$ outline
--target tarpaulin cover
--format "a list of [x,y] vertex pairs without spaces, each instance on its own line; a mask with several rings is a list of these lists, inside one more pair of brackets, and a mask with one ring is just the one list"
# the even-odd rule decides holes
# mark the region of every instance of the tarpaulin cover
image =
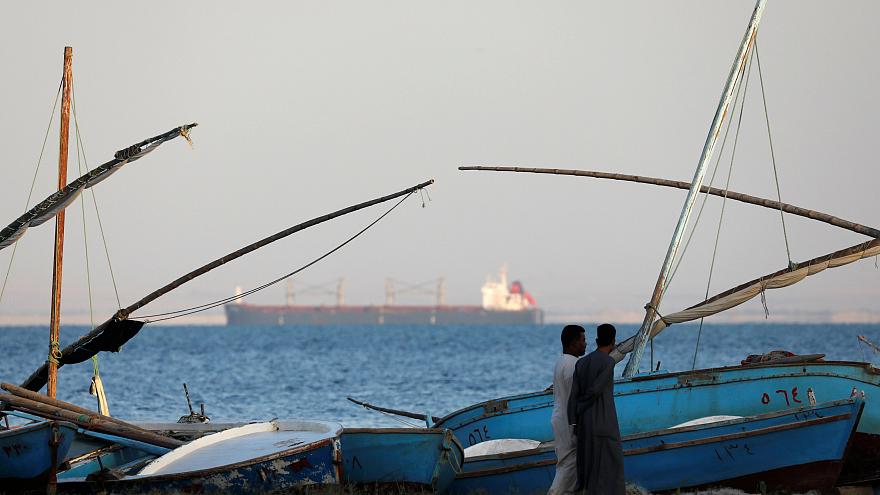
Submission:
[[[59,368],[66,364],[75,364],[83,362],[102,351],[118,352],[123,345],[137,334],[146,322],[125,319],[120,321],[115,316],[72,344],[64,348],[58,364]],[[46,384],[48,377],[48,363],[44,363],[41,367],[30,376],[21,386],[32,391],[38,391]]]

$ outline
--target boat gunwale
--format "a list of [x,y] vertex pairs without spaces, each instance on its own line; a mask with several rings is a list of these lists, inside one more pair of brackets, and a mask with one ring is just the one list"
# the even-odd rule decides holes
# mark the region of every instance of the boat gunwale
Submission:
[[70,428],[75,434],[79,427],[76,425],[68,421],[49,419],[45,419],[41,421],[37,421],[19,426],[0,430],[0,438],[7,436],[13,436],[17,432],[22,432],[35,431],[55,425],[64,428]]
[[[622,437],[622,441],[630,441],[653,436],[657,431],[661,431],[671,433],[678,433],[694,431],[716,427],[728,426],[753,421],[760,421],[788,415],[796,414],[807,411],[818,411],[847,404],[855,404],[857,400],[851,398],[810,405],[803,406],[796,408],[792,408],[754,415],[714,422],[654,430],[649,432],[632,434]],[[848,416],[853,413],[841,413]],[[860,410],[863,406],[860,405],[856,407]],[[837,417],[838,415],[830,417]]]
[[[784,431],[846,420],[852,417],[854,413],[850,412],[761,428],[754,430],[717,435],[710,437],[673,443],[663,443],[647,447],[624,450],[623,456],[633,456],[656,452],[663,450],[671,450],[718,442],[722,442],[750,436],[764,435],[780,431]],[[468,478],[478,476],[487,476],[509,472],[528,469],[557,463],[555,459],[546,459],[513,466],[504,466],[460,473],[455,478]],[[489,460],[504,460],[551,452],[555,450],[552,444],[543,444],[535,448],[470,457],[467,461],[474,462]],[[637,435],[632,435],[621,438],[621,443],[648,436],[661,436],[673,433],[680,433],[681,430],[671,429],[669,430],[657,430]],[[863,402],[859,405],[854,424],[858,424],[858,418],[864,406]],[[846,449],[851,442],[853,430],[851,430],[847,440]],[[720,423],[706,423],[711,426],[727,426]],[[756,419],[757,415],[743,419]],[[790,413],[796,414],[797,410]]]

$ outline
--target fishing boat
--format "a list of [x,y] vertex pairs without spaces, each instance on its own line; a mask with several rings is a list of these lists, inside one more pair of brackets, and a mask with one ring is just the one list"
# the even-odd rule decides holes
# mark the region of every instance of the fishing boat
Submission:
[[[826,361],[766,363],[676,372],[649,373],[616,380],[614,393],[621,434],[626,435],[668,427],[701,417],[716,415],[754,416],[809,403],[809,395],[823,401],[843,399],[864,392],[867,397],[880,396],[880,370],[866,363]],[[546,442],[554,440],[550,422],[553,405],[552,391],[539,391],[486,401],[456,411],[434,421],[432,427],[451,429],[466,447],[489,440],[519,438]],[[880,405],[868,399],[852,440],[854,452],[847,459],[842,480],[853,482],[878,476],[880,453]]]
[[[752,415],[781,410],[803,403],[805,395],[811,392],[824,401],[844,399],[862,391],[872,395],[880,391],[880,371],[869,363],[821,361],[801,357],[785,362],[771,362],[710,369],[695,369],[684,372],[639,373],[642,358],[649,343],[670,325],[703,319],[740,305],[771,290],[787,287],[826,270],[880,255],[880,230],[824,213],[782,202],[781,196],[771,200],[702,184],[715,149],[726,121],[729,129],[740,92],[755,60],[760,74],[760,60],[757,56],[756,36],[766,1],[758,0],[730,71],[704,145],[693,179],[689,182],[614,173],[570,169],[468,166],[459,169],[564,175],[635,182],[689,190],[683,206],[641,326],[636,335],[619,343],[611,355],[619,362],[629,355],[622,379],[615,381],[615,399],[623,433],[632,434],[668,426],[672,423],[705,416],[734,414]],[[660,312],[661,302],[682,253],[681,245],[697,198],[700,193],[777,210],[784,224],[786,214],[801,216],[868,236],[870,240],[799,263],[789,260],[788,266],[709,297],[708,284],[704,301],[677,312]],[[552,406],[552,394],[546,391],[492,400],[463,409],[433,423],[455,429],[459,438],[480,443],[488,438],[533,438],[544,441],[552,438],[549,419]],[[850,483],[880,479],[880,406],[869,401],[859,423],[840,481]]]
[[[71,204],[87,189],[106,179],[124,166],[141,158],[168,141],[180,136],[188,137],[189,130],[197,124],[184,125],[116,152],[113,158],[68,184],[67,179],[67,168],[72,86],[72,47],[65,47],[62,80],[59,90],[61,94],[60,145],[58,175],[58,191],[23,214],[0,232],[0,249],[13,245],[31,227],[40,225],[54,218],[56,225],[49,343],[50,350],[45,369],[46,393],[49,398],[55,398],[57,386],[56,370],[60,363],[83,362],[76,354],[61,356],[59,343],[62,266],[64,239],[64,215],[66,207]],[[58,468],[72,456],[78,456],[88,441],[81,442],[83,429],[74,427],[71,423],[32,417],[33,424],[2,432],[5,456],[0,456],[0,472],[25,482],[32,475],[31,481],[37,484],[54,483]],[[119,350],[113,341],[116,337],[95,340],[92,344],[95,349]],[[97,388],[96,394],[103,400],[103,387],[97,372],[92,382]]]
[[339,436],[343,428],[337,423],[313,421],[274,421],[240,426],[202,437],[157,458],[133,474],[117,478],[111,474],[102,479],[90,478],[65,478],[58,480],[59,493],[94,493],[99,491],[108,494],[171,493],[260,493],[281,492],[310,485],[337,485],[341,478]]
[[432,493],[445,493],[460,469],[464,458],[462,446],[449,429],[406,428],[344,428],[341,437],[341,445],[343,464],[342,477],[343,483],[354,488],[372,491]]
[[[622,440],[625,479],[653,493],[724,486],[738,488],[751,493],[784,490],[803,492],[810,490],[830,491],[838,479],[851,435],[864,405],[860,398],[795,408],[753,416],[670,428],[623,436]],[[554,479],[556,459],[552,443],[528,449],[466,457],[463,468],[450,489],[452,495],[483,493],[489,495],[514,493],[527,494],[546,493]]]
[[59,465],[63,462],[67,455],[76,432],[75,425],[65,422],[40,420],[21,426],[4,429],[0,428],[0,492],[9,492],[37,488],[46,484],[54,477]]

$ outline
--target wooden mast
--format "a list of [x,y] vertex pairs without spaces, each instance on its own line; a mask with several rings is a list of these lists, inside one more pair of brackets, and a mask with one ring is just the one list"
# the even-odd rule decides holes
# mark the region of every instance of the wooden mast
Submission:
[[[47,396],[56,398],[57,386],[57,360],[60,356],[59,336],[60,332],[60,311],[62,280],[62,274],[65,210],[61,210],[56,216],[56,228],[55,235],[50,327],[50,345],[48,367]],[[60,130],[60,143],[58,169],[58,189],[62,190],[66,186],[67,178],[68,145],[72,79],[72,47],[65,47],[64,52]]]
[[700,191],[707,167],[710,161],[725,117],[734,94],[734,90],[744,71],[750,48],[754,42],[766,0],[758,0],[746,32],[743,38],[720,100],[701,154],[700,160],[670,244],[650,301],[646,306],[646,314],[642,325],[635,337],[635,346],[630,358],[625,367],[624,376],[629,377],[636,373],[647,343],[650,338],[648,334],[658,313],[658,310],[671,268],[699,190]]

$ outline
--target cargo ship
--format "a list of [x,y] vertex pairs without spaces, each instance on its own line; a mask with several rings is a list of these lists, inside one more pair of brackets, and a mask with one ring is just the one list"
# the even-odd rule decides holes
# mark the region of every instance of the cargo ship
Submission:
[[[443,278],[438,279],[435,291],[436,303],[431,305],[409,305],[395,304],[394,300],[398,294],[405,292],[406,288],[395,288],[394,280],[387,279],[385,304],[360,306],[344,304],[344,278],[336,286],[336,305],[295,305],[292,285],[288,285],[287,305],[259,305],[246,303],[241,299],[225,306],[227,325],[234,326],[353,325],[541,325],[544,321],[544,313],[518,280],[508,285],[506,269],[502,268],[497,280],[489,276],[482,288],[482,305],[445,305],[445,290]],[[419,289],[424,293],[424,287],[414,286]]]

